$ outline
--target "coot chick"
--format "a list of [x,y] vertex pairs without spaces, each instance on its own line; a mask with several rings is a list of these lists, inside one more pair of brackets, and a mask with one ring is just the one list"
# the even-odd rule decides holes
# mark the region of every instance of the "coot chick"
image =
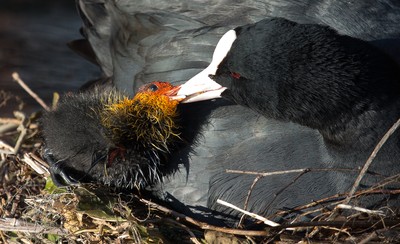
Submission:
[[140,88],[138,93],[131,99],[116,91],[101,91],[96,89],[92,91],[66,95],[60,102],[55,110],[45,113],[41,121],[43,128],[43,135],[45,140],[46,156],[51,165],[52,176],[57,185],[71,184],[81,182],[94,182],[112,186],[127,188],[141,188],[161,181],[163,175],[167,174],[166,162],[170,159],[170,152],[181,142],[177,109],[178,102],[167,98],[168,94],[172,95],[176,90],[173,86],[165,82],[154,82]]
[[[389,128],[400,118],[400,67],[387,55],[365,41],[339,34],[327,26],[312,24],[301,24],[281,18],[271,18],[252,24],[239,27],[226,33],[217,46],[210,66],[182,86],[179,95],[191,95],[187,102],[223,97],[250,108],[268,118],[284,122],[293,122],[314,129],[322,138],[321,147],[323,151],[311,153],[320,155],[323,168],[344,168],[349,167],[355,169],[362,167],[378,142]],[[400,173],[400,166],[397,162],[400,154],[399,132],[396,132],[386,143],[377,156],[369,170],[377,175],[386,176]],[[346,192],[353,182],[350,177],[337,174],[325,174],[326,183],[318,186],[328,191]],[[377,182],[367,175],[362,182],[362,189]],[[369,206],[374,204],[375,199],[363,203]],[[298,138],[298,142],[304,142],[304,138]],[[303,168],[304,164],[298,163],[299,168]],[[267,154],[264,160],[269,160]]]

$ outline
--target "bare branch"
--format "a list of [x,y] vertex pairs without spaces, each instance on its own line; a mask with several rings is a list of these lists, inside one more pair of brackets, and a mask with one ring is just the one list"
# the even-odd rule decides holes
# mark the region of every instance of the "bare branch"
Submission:
[[393,125],[385,134],[376,146],[368,159],[361,170],[353,186],[344,202],[344,204],[348,204],[350,200],[356,191],[363,177],[366,173],[372,162],[375,158],[377,154],[388,139],[397,129],[400,125],[400,119],[398,119]]
[[267,225],[273,227],[279,226],[279,224],[270,220],[267,219],[261,216],[250,212],[242,209],[232,204],[222,200],[218,199],[217,198],[217,203],[231,208],[249,216],[250,216],[258,220],[262,221]]
[[179,220],[183,220],[194,225],[195,225],[204,230],[212,230],[231,234],[247,236],[265,236],[269,233],[267,231],[245,230],[237,229],[233,229],[221,227],[214,226],[206,223],[195,220],[194,219],[170,209],[145,199],[140,199],[140,201],[151,206],[153,208],[173,216]]
[[371,210],[364,208],[353,206],[345,204],[339,204],[335,207],[341,209],[349,209],[353,210],[370,214],[374,214],[378,215],[385,216],[384,212],[383,211],[375,210]]
[[12,73],[12,77],[23,89],[39,103],[46,111],[50,111],[50,109],[42,99],[26,85],[26,83],[22,80],[17,72],[13,72],[15,73]]
[[68,234],[67,230],[60,228],[45,226],[43,226],[36,224],[31,223],[23,220],[12,218],[0,218],[0,230],[3,231],[12,231],[21,232],[36,233],[51,234],[62,235],[66,235]]

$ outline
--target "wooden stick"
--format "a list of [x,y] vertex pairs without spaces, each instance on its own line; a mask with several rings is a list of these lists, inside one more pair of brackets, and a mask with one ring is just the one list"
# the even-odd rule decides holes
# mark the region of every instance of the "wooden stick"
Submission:
[[348,204],[356,191],[363,177],[366,173],[372,162],[375,158],[377,154],[388,139],[397,129],[400,125],[400,119],[398,119],[393,125],[385,134],[376,146],[368,159],[361,170],[349,193],[347,197],[343,203]]
[[226,169],[227,174],[228,173],[243,174],[251,175],[264,176],[262,177],[268,176],[285,174],[298,173],[318,172],[331,171],[343,171],[352,172],[357,171],[356,169],[344,168],[302,168],[300,169],[284,170],[280,171],[264,172],[248,171],[236,170]]
[[26,85],[24,81],[22,80],[17,72],[13,72],[12,75],[12,77],[23,89],[39,103],[46,111],[50,111],[50,109],[42,99]]
[[250,216],[258,220],[262,221],[267,225],[273,227],[279,226],[279,224],[270,220],[267,219],[259,215],[249,212],[245,210],[241,209],[238,207],[232,204],[222,200],[218,199],[217,198],[217,203],[231,208],[238,211],[242,213]]
[[41,226],[37,224],[32,223],[14,218],[0,218],[0,230],[3,231],[15,231],[19,232],[38,233],[54,234],[59,235],[66,235],[68,234],[67,230],[60,228],[45,226]]
[[153,208],[163,212],[167,214],[169,214],[180,220],[183,220],[196,226],[204,230],[211,230],[218,231],[224,233],[239,235],[248,236],[265,236],[269,233],[267,231],[263,230],[257,231],[259,230],[248,230],[234,229],[222,227],[219,227],[208,224],[204,222],[198,221],[194,219],[183,214],[177,212],[173,210],[167,208],[156,203],[149,201],[145,199],[140,199],[140,201],[146,204],[151,206]]

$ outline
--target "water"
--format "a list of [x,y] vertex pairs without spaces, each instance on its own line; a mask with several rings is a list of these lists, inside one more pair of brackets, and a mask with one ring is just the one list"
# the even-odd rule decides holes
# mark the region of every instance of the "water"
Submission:
[[[51,103],[53,92],[58,92],[62,94],[68,91],[75,91],[88,80],[100,77],[100,72],[97,67],[80,57],[67,47],[66,43],[72,40],[81,38],[79,31],[81,23],[73,0],[37,0],[33,1],[27,0],[1,0],[0,5],[0,90],[4,90],[14,95],[21,97],[25,104],[24,111],[31,112],[42,108],[11,78],[11,73],[16,71],[30,88],[34,91],[47,103]],[[15,102],[12,98],[7,107],[0,107],[0,117],[10,114],[15,107]]]

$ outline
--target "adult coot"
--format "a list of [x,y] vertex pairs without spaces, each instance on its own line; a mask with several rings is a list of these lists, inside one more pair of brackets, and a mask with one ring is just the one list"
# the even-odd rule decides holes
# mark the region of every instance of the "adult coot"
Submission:
[[[376,2],[372,1],[337,2],[333,1],[227,1],[209,2],[207,13],[204,12],[204,3],[197,1],[170,1],[166,2],[138,1],[82,1],[77,1],[84,24],[82,32],[87,39],[71,43],[76,50],[101,66],[107,81],[121,91],[132,95],[136,89],[145,83],[160,79],[170,81],[174,84],[180,84],[207,67],[219,38],[229,29],[248,23],[253,23],[267,17],[284,17],[298,22],[327,24],[341,33],[372,42],[387,51],[392,38],[399,38],[397,24],[400,18],[399,7],[395,1]],[[158,198],[167,202],[176,210],[210,220],[215,214],[208,215],[205,211],[212,209],[236,219],[238,213],[233,210],[216,204],[216,199],[220,198],[239,206],[245,206],[249,210],[263,215],[274,214],[278,209],[291,208],[321,198],[346,191],[357,175],[356,162],[349,160],[345,170],[315,171],[305,174],[295,181],[296,175],[278,175],[261,178],[252,188],[255,176],[225,173],[226,169],[264,172],[304,168],[330,168],[339,166],[332,163],[320,133],[314,129],[294,123],[268,119],[251,110],[224,100],[219,100],[179,105],[180,123],[180,134],[185,140],[170,150],[167,161],[170,171],[162,167],[162,184],[148,184],[146,189]],[[85,181],[81,176],[85,175],[88,180],[101,181],[89,163],[83,169],[79,162],[71,160],[64,163],[64,167],[52,167],[55,177]],[[118,167],[118,162],[98,162],[98,169]],[[85,148],[76,143],[75,152],[85,152]],[[118,179],[131,177],[124,174],[132,169],[126,168]],[[375,176],[374,183],[385,176]],[[246,205],[249,189],[253,189]],[[64,158],[52,158],[56,163]],[[116,153],[116,160],[122,154]],[[126,184],[127,188],[136,184]]]
[[[188,96],[187,102],[223,97],[250,108],[268,118],[284,122],[293,122],[313,129],[321,136],[320,145],[321,151],[312,151],[304,147],[303,155],[321,155],[319,166],[332,169],[349,168],[356,169],[362,167],[379,141],[389,129],[400,117],[400,67],[390,56],[365,41],[340,34],[326,26],[311,24],[300,24],[281,18],[264,19],[256,23],[239,27],[226,33],[221,39],[214,52],[214,58],[209,66],[182,86],[177,95]],[[396,132],[376,156],[374,164],[370,168],[371,174],[386,176],[400,173],[400,167],[397,160],[400,155],[399,132]],[[318,186],[325,190],[329,189],[343,193],[351,187],[351,178],[341,173],[324,173],[326,182]],[[367,176],[362,183],[365,188],[377,183],[375,177]],[[309,162],[304,164],[293,161],[296,167],[316,167]],[[280,160],[276,156],[265,153],[265,160]],[[300,144],[311,138],[294,138]],[[287,126],[283,122],[281,131]],[[276,139],[269,143],[279,143]]]

